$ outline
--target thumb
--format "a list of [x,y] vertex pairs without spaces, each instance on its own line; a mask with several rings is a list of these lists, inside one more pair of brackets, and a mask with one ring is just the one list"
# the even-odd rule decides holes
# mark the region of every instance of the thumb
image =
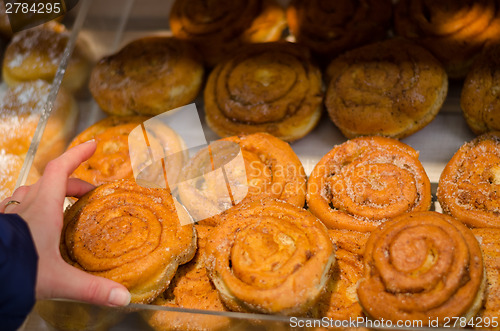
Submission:
[[127,306],[130,302],[131,296],[127,288],[120,284],[111,280],[101,277],[95,276],[64,263],[57,270],[57,274],[53,275],[50,286],[53,290],[49,297],[56,298],[60,298],[86,302],[99,305],[112,306]]

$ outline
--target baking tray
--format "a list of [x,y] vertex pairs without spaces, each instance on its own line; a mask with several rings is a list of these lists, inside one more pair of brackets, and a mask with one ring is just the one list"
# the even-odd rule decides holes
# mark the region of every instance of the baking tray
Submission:
[[[65,23],[70,26],[77,23],[79,15],[84,17],[82,25],[73,31],[87,41],[96,59],[115,52],[130,41],[143,36],[157,34],[170,35],[168,14],[174,0],[110,0],[102,1],[80,0],[80,4],[66,16]],[[467,126],[460,108],[460,93],[462,81],[450,81],[448,95],[442,108],[436,119],[423,129],[402,141],[420,152],[420,159],[431,181],[434,195],[441,172],[446,164],[462,144],[473,139],[474,135]],[[105,308],[105,310],[121,315],[122,320],[110,330],[142,330],[150,328],[140,317],[141,311],[150,310],[166,310],[176,312],[194,319],[207,315],[228,317],[232,322],[231,329],[256,330],[265,329],[274,330],[303,329],[299,327],[292,327],[288,318],[277,316],[223,312],[214,312],[160,307],[151,305],[135,305],[125,308]],[[317,128],[304,138],[292,143],[292,147],[303,163],[306,173],[310,173],[320,158],[338,144],[343,143],[346,139],[328,118],[325,111]],[[80,111],[78,126],[75,135],[97,121],[106,116],[87,92],[77,97]],[[34,310],[22,326],[21,330],[53,330]],[[103,310],[96,306],[73,302],[56,300],[55,303],[70,309],[90,311],[97,316]],[[201,120],[207,142],[220,138],[205,124],[202,99],[199,95],[195,101]],[[375,329],[400,329],[411,330],[414,328],[384,327],[371,326]],[[88,13],[81,14],[82,7],[88,5]],[[433,209],[440,211],[439,206],[434,198]],[[285,7],[289,0],[280,0]],[[61,310],[61,319],[65,313]]]

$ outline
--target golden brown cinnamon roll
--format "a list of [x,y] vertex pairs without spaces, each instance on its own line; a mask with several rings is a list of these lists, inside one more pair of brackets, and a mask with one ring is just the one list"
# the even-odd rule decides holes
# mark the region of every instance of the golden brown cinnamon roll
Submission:
[[176,0],[170,12],[170,26],[174,36],[192,42],[202,54],[206,63],[210,66],[214,66],[226,57],[228,53],[232,53],[244,44],[275,41],[279,40],[286,25],[284,9],[274,0],[246,0],[226,1]]
[[[197,231],[198,245],[196,254],[192,261],[184,265],[180,266],[167,290],[156,299],[152,304],[168,307],[199,309],[213,311],[227,311],[220,298],[216,289],[208,277],[205,265],[206,245],[207,239],[211,233],[215,232],[215,227],[200,225],[194,225]],[[195,331],[200,330],[218,330],[227,329],[232,321],[226,317],[222,317],[206,315],[200,315],[195,318],[190,314],[162,311],[153,312],[151,311],[145,311],[143,315],[148,324],[156,330],[191,330]]]
[[460,78],[465,76],[476,55],[478,55],[485,44],[500,42],[500,3],[496,0],[442,0],[438,1],[426,0],[399,0],[395,8],[395,29],[398,34],[406,38],[416,41],[431,51],[444,65],[449,76],[453,78]]
[[450,214],[470,227],[500,227],[500,144],[500,132],[491,132],[478,137],[470,142],[463,145],[455,154],[446,166],[441,175],[437,191],[438,200],[444,212]]
[[465,118],[468,125],[475,134],[482,134],[491,131],[500,130],[500,98],[498,97],[500,93],[500,44],[484,52],[481,56],[477,58],[466,77],[461,94],[460,103]]
[[89,273],[116,281],[126,286],[132,295],[131,303],[149,303],[167,288],[179,265],[190,261],[196,252],[196,234],[189,215],[182,206],[175,201],[167,190],[140,187],[132,180],[122,180],[102,185],[87,194],[75,203],[65,214],[60,247],[62,257],[70,264]]
[[327,90],[325,102],[330,118],[347,138],[370,135],[380,135],[395,138],[402,138],[412,134],[429,124],[436,116],[444,101],[447,93],[448,85],[447,75],[439,62],[426,50],[410,42],[399,39],[393,39],[365,46],[348,52],[333,60],[328,68],[329,85]]
[[304,314],[314,305],[323,291],[329,278],[329,271],[335,259],[334,247],[323,224],[308,211],[281,201],[267,198],[263,200],[255,199],[228,210],[221,216],[223,219],[207,243],[207,267],[209,274],[223,301],[231,310],[286,315]]
[[[132,131],[145,122],[149,118],[141,116],[113,116],[104,119],[94,124],[75,137],[68,149],[92,139],[96,139],[97,147],[95,153],[75,170],[72,176],[86,181],[96,186],[121,179],[134,179],[134,174],[131,162],[129,144],[133,140],[129,140],[129,136]],[[174,182],[178,177],[185,160],[184,154],[180,153],[184,148],[184,144],[181,138],[169,126],[162,125],[153,131],[150,125],[146,131],[150,145],[157,149],[170,151],[175,154],[166,158],[166,170],[168,179]],[[149,159],[149,153],[146,149],[143,155],[133,155],[137,162],[142,161],[146,163]],[[164,182],[163,173],[159,173],[157,179]],[[157,120],[154,125],[161,125]],[[172,190],[176,187],[172,185]]]
[[204,70],[198,55],[193,47],[184,41],[168,37],[149,37],[132,41],[117,53],[101,59],[92,71],[89,86],[91,92],[99,106],[107,113],[117,115],[156,115],[187,104],[193,101],[201,88]]
[[422,165],[418,159],[418,152],[409,146],[394,139],[379,137],[364,137],[350,140],[335,147],[320,160],[313,170],[307,184],[307,204],[311,212],[319,218],[328,227],[334,229],[344,229],[362,232],[369,232],[373,230],[389,218],[413,211],[422,211],[430,209],[431,199],[431,190],[429,180]]
[[383,39],[386,35],[391,22],[392,5],[390,0],[362,0],[354,1],[350,0],[332,1],[310,0],[292,0],[287,9],[287,21],[291,32],[299,43],[303,44],[316,53],[331,58],[347,50],[375,41]]
[[429,325],[429,321],[438,319],[438,324],[442,325],[446,322],[445,318],[464,317],[468,319],[475,316],[481,305],[484,294],[486,279],[481,251],[478,243],[471,231],[454,218],[435,212],[416,212],[399,216],[386,223],[372,233],[366,247],[364,259],[364,278],[360,281],[357,291],[359,301],[365,312],[374,319],[382,319],[394,321],[403,320],[421,321],[424,326]]
[[[243,200],[254,197],[272,197],[300,207],[304,207],[306,190],[306,176],[301,162],[290,146],[285,142],[267,133],[257,133],[252,135],[228,137],[215,142],[192,158],[182,171],[178,190],[181,201],[195,219],[205,224],[215,225],[219,224],[219,218],[209,216],[218,214],[227,209],[227,205],[237,204]],[[225,166],[228,184],[231,191],[232,199],[224,199],[225,194],[221,194],[220,189],[226,190],[225,178],[219,178],[211,175],[212,167],[219,168],[232,158],[240,150],[244,164],[235,164],[231,166]],[[244,177],[234,172],[246,171],[246,183],[240,183]],[[209,176],[199,176],[203,173],[208,173]],[[194,180],[184,180],[189,178],[197,178]],[[236,143],[239,149],[234,148]]]
[[500,315],[500,258],[499,254],[500,250],[500,229],[482,228],[484,229],[472,229],[472,230],[480,245],[483,254],[483,258],[487,277],[486,298],[479,314],[481,318],[480,322],[476,328],[494,329],[499,331],[500,327],[495,321]]
[[210,74],[204,93],[206,119],[209,126],[221,137],[260,132],[266,132],[286,141],[291,141],[301,138],[311,131],[319,121],[321,113],[322,92],[321,87],[321,74],[318,68],[312,64],[309,52],[294,43],[273,43],[249,45],[243,48],[227,60],[219,64]]
[[[5,52],[2,71],[3,79],[9,86],[13,86],[23,82],[41,79],[52,82],[60,62],[62,59],[64,50],[69,39],[69,33],[63,25],[51,20],[51,22],[29,29],[21,31],[15,34]],[[79,91],[87,82],[91,66],[91,56],[88,45],[85,44],[83,40],[78,40],[74,50],[69,60],[67,68],[61,85],[71,92]]]

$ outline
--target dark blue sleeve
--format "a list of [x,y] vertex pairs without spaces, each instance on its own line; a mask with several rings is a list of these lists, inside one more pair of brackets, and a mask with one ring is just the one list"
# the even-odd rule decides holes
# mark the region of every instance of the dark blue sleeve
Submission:
[[15,330],[20,327],[24,320],[31,310],[35,302],[35,288],[38,258],[32,237],[28,227],[24,220],[16,214],[0,214],[0,320],[2,330]]

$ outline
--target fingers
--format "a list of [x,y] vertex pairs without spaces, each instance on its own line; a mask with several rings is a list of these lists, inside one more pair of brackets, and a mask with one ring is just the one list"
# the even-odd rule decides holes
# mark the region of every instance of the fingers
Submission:
[[67,184],[66,196],[80,198],[88,192],[95,188],[95,186],[87,182],[80,179],[74,178],[69,178]]
[[66,264],[62,264],[57,270],[57,274],[52,277],[50,286],[53,290],[50,294],[44,293],[37,293],[37,299],[55,298],[68,299],[86,302],[99,305],[112,306],[125,306],[129,304],[131,296],[128,290],[122,285],[105,278],[92,275]]
[[83,162],[89,158],[94,152],[96,148],[96,142],[92,140],[75,147],[69,150],[54,160],[49,162],[41,179],[40,182],[39,194],[43,196],[52,196],[59,200],[58,202],[62,204],[64,199],[66,196],[66,192],[69,175]]
[[9,201],[15,201],[22,202],[30,190],[30,186],[22,186],[15,190],[12,196],[3,200],[0,204],[0,213],[13,213],[17,210],[16,206],[18,206],[18,204],[8,204]]

